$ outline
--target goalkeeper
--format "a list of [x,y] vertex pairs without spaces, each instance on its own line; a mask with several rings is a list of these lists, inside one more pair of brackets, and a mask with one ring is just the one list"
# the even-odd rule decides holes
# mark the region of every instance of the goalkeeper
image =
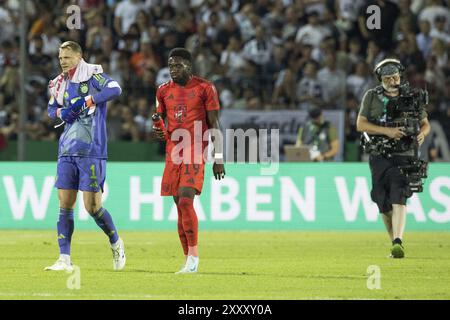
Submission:
[[57,223],[58,242],[60,254],[59,259],[51,266],[45,268],[45,270],[62,270],[69,271],[73,269],[70,258],[71,240],[74,229],[74,222],[73,211],[75,206],[78,190],[83,191],[83,200],[86,210],[109,238],[113,255],[113,270],[120,270],[124,268],[126,260],[123,241],[119,236],[110,214],[102,205],[102,196],[106,173],[107,145],[106,120],[107,102],[116,98],[121,94],[121,89],[118,83],[104,74],[101,66],[86,63],[82,58],[82,49],[78,43],[71,41],[66,41],[60,46],[59,57],[62,73],[49,83],[50,99],[48,105],[48,116],[53,119],[61,119],[65,125],[65,129],[59,140],[57,170],[55,186],[58,190],[59,206],[59,219]]

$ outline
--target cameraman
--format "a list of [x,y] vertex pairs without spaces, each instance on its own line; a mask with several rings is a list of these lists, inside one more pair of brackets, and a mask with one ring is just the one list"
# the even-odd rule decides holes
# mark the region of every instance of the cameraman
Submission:
[[[404,250],[402,241],[406,220],[406,199],[410,196],[407,179],[397,166],[408,164],[408,160],[414,153],[414,143],[410,143],[410,150],[393,153],[392,157],[386,157],[378,152],[372,152],[369,159],[369,165],[371,170],[372,184],[371,197],[378,207],[392,242],[391,257],[396,258],[404,258]],[[389,101],[395,101],[400,95],[401,76],[404,68],[397,59],[385,59],[375,67],[374,72],[381,84],[381,86],[368,90],[363,97],[357,121],[357,132],[365,132],[370,135],[383,135],[398,142],[407,135],[404,127],[391,127],[383,126],[386,122],[388,110],[392,105]],[[430,127],[425,110],[422,107],[419,120],[420,130],[416,137],[419,146],[423,143],[425,136],[430,132]]]

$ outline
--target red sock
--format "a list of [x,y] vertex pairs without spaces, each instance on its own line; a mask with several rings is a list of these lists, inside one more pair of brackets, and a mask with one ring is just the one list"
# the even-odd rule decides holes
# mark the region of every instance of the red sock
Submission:
[[185,256],[189,255],[188,254],[188,244],[186,236],[184,230],[182,220],[182,213],[180,209],[177,204],[178,218],[178,233],[179,237],[183,250]]
[[182,216],[182,223],[185,234],[187,239],[188,245],[192,247],[197,245],[198,237],[198,221],[197,216],[194,209],[193,203],[193,199],[184,197],[179,198],[178,207],[180,208]]

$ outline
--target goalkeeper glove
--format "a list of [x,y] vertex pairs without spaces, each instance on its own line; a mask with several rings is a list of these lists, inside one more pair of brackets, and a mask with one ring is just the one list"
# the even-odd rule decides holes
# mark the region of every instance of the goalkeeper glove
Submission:
[[65,107],[67,108],[62,108],[60,114],[61,115],[60,118],[65,122],[69,124],[73,123],[74,121],[78,119],[79,115],[73,112],[70,108],[71,107]]
[[85,97],[85,98],[79,96],[69,100],[69,106],[61,110],[61,119],[67,123],[71,124],[72,123],[76,120],[77,120],[80,114],[94,104],[93,101],[92,97],[90,96]]

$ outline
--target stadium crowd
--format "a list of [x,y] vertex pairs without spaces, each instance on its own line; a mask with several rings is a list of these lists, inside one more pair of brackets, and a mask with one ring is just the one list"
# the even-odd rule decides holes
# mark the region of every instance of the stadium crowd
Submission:
[[[450,14],[447,1],[435,0],[218,0],[43,0],[28,0],[27,4],[28,35],[27,96],[28,106],[27,137],[33,140],[56,140],[61,131],[53,128],[53,124],[46,114],[48,80],[55,77],[60,71],[58,60],[58,45],[67,40],[75,40],[83,46],[86,62],[102,64],[104,71],[121,84],[123,93],[119,100],[108,107],[109,140],[145,141],[151,139],[151,113],[154,108],[155,95],[158,85],[170,79],[167,66],[167,54],[173,47],[184,46],[193,53],[195,73],[214,82],[219,91],[222,109],[267,110],[290,109],[310,110],[315,107],[344,110],[346,114],[346,142],[356,140],[359,136],[356,132],[355,123],[360,101],[365,91],[377,84],[372,73],[374,65],[386,57],[398,57],[407,69],[405,74],[413,86],[427,88],[430,94],[429,119],[439,121],[443,128],[450,128],[450,81],[449,74]],[[0,137],[0,149],[2,139],[16,139],[18,130],[19,0],[0,0]],[[383,12],[381,19],[382,30],[368,30],[365,24],[370,14],[365,11],[370,4],[377,4]],[[81,29],[68,30],[66,23],[68,19],[67,8],[74,3],[81,8]],[[450,130],[445,130],[449,142]]]

